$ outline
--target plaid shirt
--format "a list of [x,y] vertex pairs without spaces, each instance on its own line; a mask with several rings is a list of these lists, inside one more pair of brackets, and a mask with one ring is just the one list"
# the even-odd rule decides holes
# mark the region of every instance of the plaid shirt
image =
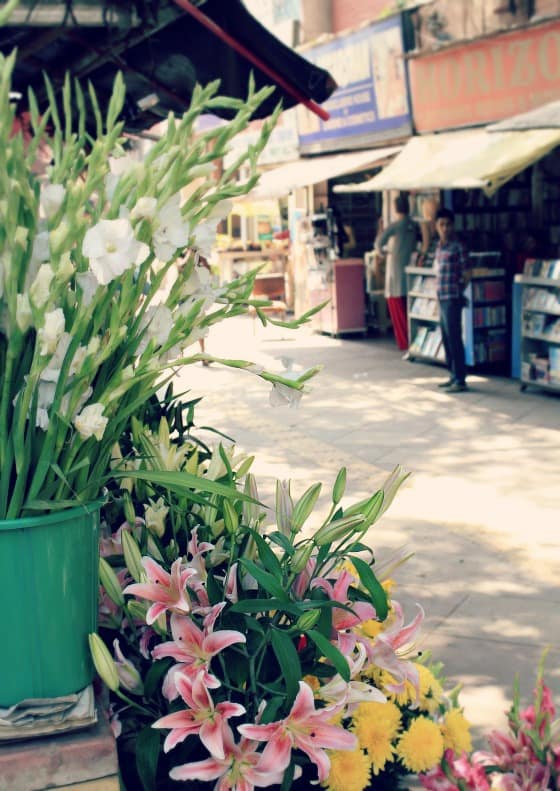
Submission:
[[464,286],[463,280],[464,272],[468,265],[466,250],[460,242],[453,239],[444,244],[440,240],[436,250],[434,264],[436,275],[437,295],[440,300],[455,299],[461,298]]

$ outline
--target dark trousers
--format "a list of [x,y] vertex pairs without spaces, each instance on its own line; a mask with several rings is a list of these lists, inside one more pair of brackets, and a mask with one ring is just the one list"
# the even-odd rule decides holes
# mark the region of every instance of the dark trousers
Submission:
[[465,354],[462,336],[462,299],[445,299],[439,300],[441,329],[447,367],[456,383],[464,384],[466,375]]

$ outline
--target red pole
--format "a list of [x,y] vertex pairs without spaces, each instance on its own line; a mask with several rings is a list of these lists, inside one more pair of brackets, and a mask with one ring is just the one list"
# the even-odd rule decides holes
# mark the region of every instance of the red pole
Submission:
[[329,113],[314,101],[306,97],[295,87],[288,82],[242,44],[232,37],[211,19],[203,13],[188,0],[174,0],[177,4],[218,37],[260,69],[287,93],[326,122],[330,117]]

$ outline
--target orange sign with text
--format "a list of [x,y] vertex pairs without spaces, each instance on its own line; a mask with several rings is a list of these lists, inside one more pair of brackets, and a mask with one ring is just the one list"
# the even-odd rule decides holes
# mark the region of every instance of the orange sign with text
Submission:
[[504,34],[409,60],[409,70],[414,120],[417,131],[424,132],[476,125],[501,120],[560,98],[560,20],[554,22]]

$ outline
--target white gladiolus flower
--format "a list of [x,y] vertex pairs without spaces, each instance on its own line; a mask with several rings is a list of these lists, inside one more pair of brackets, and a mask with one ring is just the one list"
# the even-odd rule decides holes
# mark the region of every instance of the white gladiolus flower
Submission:
[[64,331],[59,339],[54,353],[49,361],[47,368],[44,369],[41,374],[41,380],[52,382],[57,382],[59,378],[61,369],[71,341],[71,334]]
[[30,288],[30,297],[32,302],[36,308],[42,308],[47,302],[49,298],[50,288],[54,276],[54,272],[50,264],[41,264],[39,268],[36,276]]
[[202,255],[206,258],[210,257],[212,251],[212,247],[216,240],[216,231],[218,220],[214,219],[210,219],[201,223],[195,228],[193,233],[194,239],[194,247],[199,250]]
[[153,244],[156,257],[165,264],[176,254],[177,249],[185,247],[188,243],[190,235],[189,225],[183,219],[180,208],[180,196],[177,194],[168,201],[157,214],[154,223]]
[[145,260],[149,253],[148,246],[137,241],[134,236],[132,226],[128,220],[123,219],[115,220],[101,220],[86,232],[83,243],[82,252],[89,259],[90,267],[101,285],[106,285],[136,264]]
[[88,355],[88,348],[84,346],[80,345],[77,349],[72,360],[69,371],[70,375],[74,375],[80,371]]
[[33,320],[30,302],[27,294],[17,294],[16,313],[16,322],[19,330],[24,333],[32,326]]
[[111,201],[118,185],[120,178],[138,167],[139,163],[127,155],[119,157],[109,157],[110,174],[105,177],[105,183],[107,198]]
[[49,219],[54,216],[61,206],[64,200],[66,193],[65,188],[59,184],[50,184],[41,186],[40,205],[45,217]]
[[49,231],[42,231],[35,236],[33,244],[31,259],[33,262],[40,263],[50,260]]
[[99,441],[102,439],[109,418],[103,417],[104,406],[98,402],[85,407],[73,420],[75,426],[81,437],[85,440],[93,436]]
[[29,233],[29,229],[23,226],[17,226],[14,237],[15,244],[16,244],[22,247],[26,247]]
[[162,304],[150,306],[143,317],[141,328],[143,331],[143,337],[138,350],[139,354],[143,353],[151,340],[154,340],[157,346],[163,345],[168,339],[173,328],[173,317],[169,308]]
[[62,335],[65,329],[65,319],[64,314],[61,308],[56,309],[46,313],[44,318],[45,324],[38,331],[38,338],[40,345],[40,354],[44,356],[55,352],[58,342]]
[[153,220],[156,214],[157,204],[157,200],[151,197],[143,196],[138,201],[130,213],[130,217],[132,220],[143,219]]
[[74,274],[75,268],[72,262],[71,257],[69,252],[64,252],[61,256],[56,272],[57,279],[61,282],[66,282]]
[[210,285],[211,273],[206,267],[200,266],[195,266],[192,271],[188,279],[184,281],[181,287],[181,294],[183,298],[187,297]]
[[85,273],[79,273],[76,277],[77,282],[79,287],[82,292],[82,303],[84,307],[90,305],[100,284],[95,275],[91,272],[87,272]]
[[274,407],[283,406],[296,407],[298,406],[303,394],[301,390],[294,389],[282,383],[274,382],[269,397],[270,405]]

